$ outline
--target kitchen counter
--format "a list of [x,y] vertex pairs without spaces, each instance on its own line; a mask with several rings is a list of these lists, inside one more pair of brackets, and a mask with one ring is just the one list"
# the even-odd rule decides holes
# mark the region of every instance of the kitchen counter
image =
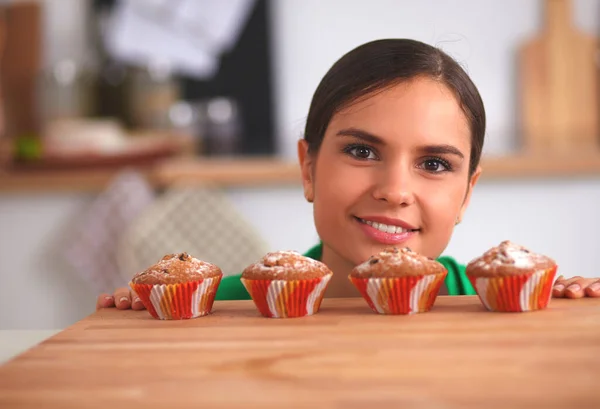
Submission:
[[287,407],[352,408],[356,407],[469,408],[597,408],[600,403],[600,299],[552,300],[548,309],[529,313],[488,313],[475,296],[464,297],[439,297],[432,311],[411,316],[384,316],[373,313],[362,299],[325,299],[320,312],[314,316],[295,319],[269,319],[260,317],[251,301],[216,301],[213,315],[185,321],[161,321],[151,318],[146,311],[100,310],[0,367],[0,407],[90,408],[173,407],[180,408]]

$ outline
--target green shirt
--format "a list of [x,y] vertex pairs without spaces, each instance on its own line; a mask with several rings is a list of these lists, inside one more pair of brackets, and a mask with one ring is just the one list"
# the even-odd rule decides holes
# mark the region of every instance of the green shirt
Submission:
[[[475,295],[475,292],[465,273],[465,266],[458,263],[452,257],[446,256],[442,256],[436,260],[444,265],[448,271],[445,282],[449,295]],[[250,296],[241,282],[241,274],[228,276],[223,278],[218,288],[215,300],[249,300]],[[322,244],[320,243],[309,250],[304,256],[320,261],[322,254]]]

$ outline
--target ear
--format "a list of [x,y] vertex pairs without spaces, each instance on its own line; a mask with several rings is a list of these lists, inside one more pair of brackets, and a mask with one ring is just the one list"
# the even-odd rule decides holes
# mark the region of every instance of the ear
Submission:
[[457,219],[457,225],[463,218],[463,216],[469,204],[473,189],[477,182],[482,172],[482,169],[479,165],[471,177],[469,181],[466,194]]
[[298,156],[299,162],[301,169],[301,173],[304,192],[305,197],[307,201],[312,203],[314,199],[313,161],[313,156],[308,151],[308,144],[306,140],[300,139],[298,142]]

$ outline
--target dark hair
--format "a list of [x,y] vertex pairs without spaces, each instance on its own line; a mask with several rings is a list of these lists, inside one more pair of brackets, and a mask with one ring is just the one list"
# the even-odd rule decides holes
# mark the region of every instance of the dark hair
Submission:
[[439,49],[418,41],[407,39],[385,39],[367,43],[356,48],[346,54],[335,63],[322,79],[313,96],[307,119],[304,137],[309,146],[309,152],[314,153],[318,152],[326,130],[333,115],[353,102],[401,82],[420,76],[425,76],[444,83],[455,94],[470,125],[471,137],[471,150],[469,166],[469,175],[473,174],[479,163],[483,146],[486,122],[484,105],[478,90],[467,74],[456,61]]

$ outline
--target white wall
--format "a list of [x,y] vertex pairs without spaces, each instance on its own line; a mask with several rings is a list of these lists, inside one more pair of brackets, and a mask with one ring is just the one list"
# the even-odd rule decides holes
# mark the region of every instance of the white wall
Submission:
[[597,261],[600,244],[597,233],[600,229],[600,177],[595,179],[540,181],[526,181],[482,182],[474,191],[470,207],[465,215],[464,221],[457,227],[446,252],[464,263],[477,256],[487,249],[503,240],[508,239],[528,247],[534,251],[549,255],[555,259],[559,266],[559,274],[570,276],[600,277]]
[[73,217],[88,203],[91,198],[81,194],[61,195],[33,195],[0,195],[0,329],[58,329],[76,321],[93,311],[95,306],[95,294],[75,275],[68,273],[56,255],[56,247],[65,228]]
[[[63,328],[90,314],[94,311],[97,294],[82,280],[64,264],[60,255],[61,241],[71,222],[94,198],[86,194],[0,194],[0,329],[56,329]],[[281,187],[276,189],[239,189],[228,192],[228,196],[240,211],[258,230],[273,249],[297,249],[302,251],[317,243],[318,239],[312,223],[312,208],[304,201],[301,189]]]
[[[501,240],[509,239],[556,258],[562,274],[595,277],[600,275],[597,268],[598,232],[600,228],[599,206],[600,200],[600,178],[593,180],[568,180],[539,183],[535,181],[482,183],[475,191],[471,205],[462,224],[458,226],[446,253],[465,263]],[[52,329],[63,328],[93,312],[96,294],[73,272],[63,266],[55,251],[62,233],[72,218],[90,202],[91,197],[81,194],[74,195],[20,195],[0,196],[0,329]],[[304,200],[301,188],[234,189],[228,192],[228,196],[238,209],[257,229],[267,241],[272,249],[294,249],[304,252],[318,240],[312,221],[312,209]]]
[[[515,105],[516,99],[515,52],[520,43],[540,30],[542,1],[536,0],[286,0],[273,1],[276,89],[278,132],[281,137],[279,148],[286,157],[293,158],[295,154],[295,141],[302,135],[304,123],[312,95],[322,77],[334,62],[344,54],[360,44],[380,38],[405,37],[416,39],[442,48],[462,64],[478,87],[486,106],[488,121],[488,130],[485,151],[497,153],[510,150],[515,145]],[[600,3],[596,0],[579,0],[574,2],[574,16],[579,28],[599,34]]]
[[[510,149],[514,142],[515,115],[514,52],[519,41],[538,30],[540,1],[526,0],[423,0],[419,1],[397,0],[275,0],[274,5],[274,23],[277,114],[282,156],[293,158],[295,154],[295,141],[300,136],[312,93],[321,77],[336,59],[360,43],[380,37],[411,37],[442,46],[466,66],[485,99],[489,121],[487,151],[498,152]],[[502,240],[510,239],[554,257],[565,275],[599,276],[596,259],[599,243],[596,232],[600,230],[600,178],[582,179],[481,182],[475,191],[471,206],[446,252],[465,262]],[[63,267],[52,251],[62,229],[92,198],[86,194],[54,195],[12,195],[0,194],[0,329],[45,329],[62,328],[91,313],[94,308],[96,295],[75,275]],[[299,187],[274,189],[237,189],[227,193],[235,205],[261,232],[273,249],[308,249],[317,239],[310,206],[305,203]],[[577,23],[585,30],[596,31],[600,14],[600,2],[593,0],[575,1]],[[52,45],[47,59],[58,58],[62,51]],[[48,31],[59,21],[49,17]],[[58,4],[63,0],[47,0],[48,4]],[[61,32],[73,32],[64,26]]]

